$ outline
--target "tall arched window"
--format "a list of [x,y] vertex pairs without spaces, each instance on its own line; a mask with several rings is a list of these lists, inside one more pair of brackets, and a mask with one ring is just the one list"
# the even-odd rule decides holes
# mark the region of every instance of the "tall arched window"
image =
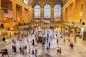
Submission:
[[54,8],[54,18],[61,18],[61,5],[60,4],[56,4]]
[[51,8],[49,4],[46,4],[44,7],[44,18],[51,18]]
[[34,18],[40,18],[41,16],[41,9],[40,5],[35,5],[34,10]]

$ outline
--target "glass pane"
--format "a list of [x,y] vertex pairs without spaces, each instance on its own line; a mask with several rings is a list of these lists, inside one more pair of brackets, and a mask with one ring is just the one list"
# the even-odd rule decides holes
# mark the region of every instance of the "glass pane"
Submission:
[[50,18],[51,17],[51,13],[49,12],[51,12],[51,8],[50,5],[46,4],[44,7],[44,18]]
[[58,4],[56,6],[55,4],[54,11],[54,18],[61,18],[61,6],[62,5]]
[[35,5],[34,10],[34,18],[40,18],[41,14],[41,9],[40,5]]

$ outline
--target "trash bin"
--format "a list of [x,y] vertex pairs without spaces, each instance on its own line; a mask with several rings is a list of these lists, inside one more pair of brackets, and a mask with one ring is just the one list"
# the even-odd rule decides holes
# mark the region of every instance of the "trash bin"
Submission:
[[83,40],[86,40],[86,30],[83,34]]

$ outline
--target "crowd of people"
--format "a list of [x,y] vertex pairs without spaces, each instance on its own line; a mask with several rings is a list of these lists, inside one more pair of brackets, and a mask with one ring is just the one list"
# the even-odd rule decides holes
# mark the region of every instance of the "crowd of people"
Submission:
[[[54,38],[56,39],[56,41],[57,45],[58,45],[59,41],[58,39],[61,38],[65,39],[63,40],[65,43],[66,38],[64,37],[67,36],[69,37],[70,33],[69,31],[65,30],[62,28],[58,28],[58,26],[55,28],[51,26],[48,27],[50,28],[41,28],[40,26],[36,28],[31,30],[28,30],[27,33],[22,33],[20,32],[16,34],[16,36],[17,38],[12,40],[12,51],[14,54],[15,55],[17,53],[23,54],[24,55],[30,53],[32,54],[32,57],[37,57],[37,51],[38,53],[36,46],[38,46],[38,44],[41,44],[43,49],[49,50],[50,48],[51,50],[51,45]],[[60,46],[57,46],[57,51],[57,55],[60,55],[61,57],[62,49]],[[71,39],[68,39],[68,40],[70,44],[69,46],[70,46],[72,50],[74,47],[73,43],[69,40]],[[4,57],[2,52],[1,52],[3,57]]]

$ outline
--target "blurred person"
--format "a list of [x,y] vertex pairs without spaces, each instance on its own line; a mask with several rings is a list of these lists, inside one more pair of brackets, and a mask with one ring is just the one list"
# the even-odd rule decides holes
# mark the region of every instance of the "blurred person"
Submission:
[[47,31],[47,46],[48,44],[47,48],[48,50],[51,46],[51,44],[53,37],[54,39],[54,30],[52,26],[51,25]]
[[62,50],[60,47],[57,47],[57,55],[61,56]]
[[70,48],[73,49],[74,49],[74,45],[71,41],[70,43]]
[[80,32],[81,37],[79,38],[83,39],[83,35],[85,31],[85,28],[83,27],[81,27]]

